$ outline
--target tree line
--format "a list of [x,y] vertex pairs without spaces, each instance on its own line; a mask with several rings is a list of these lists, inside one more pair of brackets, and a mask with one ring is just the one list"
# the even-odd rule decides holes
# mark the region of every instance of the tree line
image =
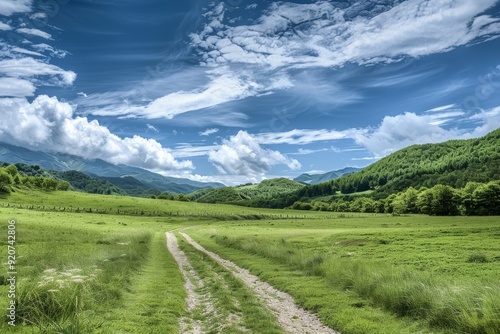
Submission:
[[392,194],[382,199],[376,199],[370,196],[355,197],[349,196],[332,197],[331,202],[326,202],[314,200],[308,201],[297,201],[290,207],[294,209],[342,212],[382,213],[403,214],[423,214],[444,216],[455,215],[500,215],[500,181],[491,181],[486,183],[469,182],[462,188],[457,189],[447,185],[438,184],[430,188],[424,187],[417,189],[410,187],[403,191]]

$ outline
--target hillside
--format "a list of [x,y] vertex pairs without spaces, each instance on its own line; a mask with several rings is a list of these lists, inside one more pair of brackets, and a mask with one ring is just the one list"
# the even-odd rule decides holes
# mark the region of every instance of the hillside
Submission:
[[274,207],[269,203],[273,203],[275,198],[280,195],[293,193],[305,186],[295,181],[284,178],[277,178],[275,179],[265,180],[258,184],[250,184],[234,187],[228,187],[209,190],[204,190],[198,191],[189,195],[190,200],[194,200],[203,203],[219,203],[234,204],[257,207]]
[[330,182],[332,190],[339,190],[345,194],[370,190],[375,190],[374,197],[381,198],[410,187],[418,188],[425,187],[431,187],[438,184],[448,185],[457,188],[464,187],[466,183],[471,181],[484,182],[500,179],[500,128],[481,138],[465,140],[457,140],[436,144],[415,145],[398,151],[356,173],[334,180]]
[[99,159],[86,159],[68,154],[37,152],[22,147],[0,142],[0,161],[4,161],[11,164],[22,163],[30,165],[37,165],[46,170],[64,171],[68,171],[72,170],[82,172],[89,175],[106,178],[119,178],[130,176],[141,182],[143,186],[131,192],[130,194],[139,193],[143,193],[144,189],[157,189],[161,192],[188,193],[205,188],[212,188],[223,187],[223,184],[214,182],[205,183],[182,178],[168,177],[139,168],[122,165],[115,165]]
[[293,179],[295,181],[306,184],[312,185],[321,183],[336,179],[341,177],[361,170],[360,168],[350,167],[346,167],[346,168],[321,174],[309,174],[305,173]]
[[87,193],[98,194],[116,194],[123,195],[128,193],[106,180],[95,178],[81,172],[75,171],[49,171],[48,173],[57,179],[62,180],[68,181],[74,189],[82,191]]

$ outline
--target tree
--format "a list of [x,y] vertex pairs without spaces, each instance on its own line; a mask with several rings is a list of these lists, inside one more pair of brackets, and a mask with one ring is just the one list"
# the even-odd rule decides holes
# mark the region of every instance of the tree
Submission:
[[11,164],[6,167],[5,166],[5,171],[9,173],[13,178],[17,175],[18,175],[18,170],[16,166]]
[[58,186],[58,182],[54,179],[50,178],[43,178],[43,188],[49,190],[56,190],[57,186]]
[[458,198],[459,198],[452,187],[444,185],[437,185],[430,189],[432,194],[431,209],[430,214],[435,215],[439,215],[443,216],[448,215],[456,215],[459,213],[458,206]]
[[10,188],[10,187],[13,183],[13,179],[11,174],[6,171],[5,169],[1,168],[0,169],[0,192],[5,192],[9,193],[11,189]]
[[67,191],[69,189],[70,185],[71,184],[67,181],[62,181],[58,182],[57,186],[57,190],[63,191]]
[[474,191],[472,196],[473,200],[474,211],[480,215],[500,215],[500,181],[494,181],[486,184],[481,185]]

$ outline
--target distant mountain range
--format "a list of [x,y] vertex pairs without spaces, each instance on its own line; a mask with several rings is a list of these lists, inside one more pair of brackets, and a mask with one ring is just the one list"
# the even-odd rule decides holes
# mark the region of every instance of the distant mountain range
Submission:
[[292,180],[306,184],[317,184],[339,178],[343,176],[351,174],[361,170],[360,168],[350,167],[346,167],[346,168],[321,174],[302,174]]
[[156,189],[161,192],[184,193],[189,193],[200,189],[225,187],[225,184],[214,182],[205,183],[182,178],[168,177],[139,168],[122,165],[115,165],[99,159],[86,159],[68,154],[37,152],[22,147],[0,142],[0,161],[14,164],[17,163],[24,163],[30,165],[37,165],[46,170],[63,171],[78,171],[96,177],[104,179],[124,190],[131,189],[134,191],[141,193],[149,189]]

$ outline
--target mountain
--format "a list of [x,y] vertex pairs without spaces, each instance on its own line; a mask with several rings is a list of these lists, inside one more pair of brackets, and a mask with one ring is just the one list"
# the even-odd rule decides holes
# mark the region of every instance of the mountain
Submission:
[[[4,161],[8,163],[17,163],[21,162],[31,165],[38,165],[46,170],[64,171],[75,170],[93,176],[105,178],[116,178],[131,177],[139,181],[148,189],[157,189],[161,192],[188,193],[205,188],[214,188],[223,187],[223,184],[214,182],[207,183],[194,181],[182,178],[168,177],[139,168],[122,165],[115,165],[104,161],[100,159],[86,159],[68,154],[37,152],[22,147],[0,142],[0,161]],[[115,183],[123,183],[124,181],[119,182],[115,179]],[[111,180],[107,180],[112,183],[118,186]]]
[[292,180],[302,183],[311,185],[329,181],[335,179],[339,178],[346,175],[354,173],[361,170],[360,168],[350,167],[346,167],[346,168],[321,174],[308,174],[304,173]]

